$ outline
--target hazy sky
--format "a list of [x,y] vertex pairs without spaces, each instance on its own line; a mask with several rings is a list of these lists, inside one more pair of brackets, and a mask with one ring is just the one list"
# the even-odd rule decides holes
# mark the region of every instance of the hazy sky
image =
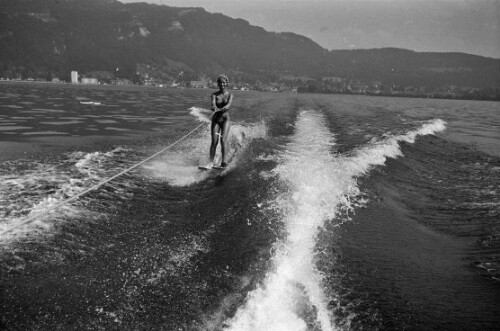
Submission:
[[[294,32],[308,37],[328,49],[342,49],[396,47],[420,51],[453,52],[463,52],[491,57],[500,58],[500,0],[141,0],[146,2],[178,7],[202,7],[212,13],[221,13],[234,18],[242,18],[269,31],[281,32],[285,31]],[[138,2],[140,0],[118,0],[125,3]]]

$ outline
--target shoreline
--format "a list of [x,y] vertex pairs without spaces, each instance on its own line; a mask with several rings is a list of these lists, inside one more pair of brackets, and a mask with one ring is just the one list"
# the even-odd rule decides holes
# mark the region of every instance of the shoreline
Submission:
[[[500,98],[471,98],[456,96],[435,95],[431,96],[424,94],[416,95],[401,93],[394,94],[382,93],[357,93],[327,92],[302,92],[280,91],[252,90],[230,89],[231,91],[238,92],[247,92],[268,93],[272,94],[279,93],[293,93],[299,95],[305,95],[309,94],[320,95],[349,95],[375,97],[401,98],[418,99],[445,100],[473,101],[486,102],[500,102]],[[213,90],[210,87],[202,88],[166,85],[162,87],[158,86],[154,86],[134,84],[126,85],[104,84],[88,84],[65,82],[33,81],[19,80],[0,80],[0,83],[9,84],[29,84],[52,85],[59,85],[75,87],[89,87],[119,89],[138,88],[162,90],[166,89],[193,90]]]

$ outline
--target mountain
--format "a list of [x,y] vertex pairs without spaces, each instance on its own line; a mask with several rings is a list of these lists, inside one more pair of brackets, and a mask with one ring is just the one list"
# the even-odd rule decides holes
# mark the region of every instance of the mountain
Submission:
[[380,81],[385,84],[423,86],[432,88],[444,85],[466,86],[475,88],[500,87],[500,60],[461,53],[420,53],[399,49],[381,49],[328,51],[306,37],[291,33],[274,33],[250,24],[246,21],[208,12],[201,8],[178,8],[142,3],[124,4],[114,0],[0,0],[0,77],[36,77],[69,79],[70,70],[76,70],[82,74],[113,76],[135,80],[150,78],[166,81],[178,79],[193,80],[202,75],[213,76],[220,72],[228,72],[234,81],[277,81],[286,77],[290,80],[319,80],[323,77],[338,77],[347,81]]
[[82,72],[105,70],[115,72],[118,67],[121,76],[128,77],[136,73],[136,65],[140,63],[152,64],[175,75],[182,69],[193,74],[203,72],[212,73],[228,69],[253,75],[285,72],[289,70],[299,74],[319,74],[321,66],[318,62],[327,51],[307,38],[289,33],[270,33],[243,20],[237,20],[218,14],[211,14],[200,8],[175,8],[141,3],[125,5],[117,1],[108,0],[0,0],[0,43],[1,48],[0,63],[2,71],[14,70],[25,74],[38,75],[51,72],[68,77],[70,69]]
[[500,87],[500,60],[461,53],[437,53],[427,52],[421,53],[407,50],[391,48],[384,49],[332,51],[332,66],[331,71],[342,77],[353,77],[367,81],[378,80],[404,86],[412,85],[433,88],[446,85],[454,85],[480,88],[493,87]]

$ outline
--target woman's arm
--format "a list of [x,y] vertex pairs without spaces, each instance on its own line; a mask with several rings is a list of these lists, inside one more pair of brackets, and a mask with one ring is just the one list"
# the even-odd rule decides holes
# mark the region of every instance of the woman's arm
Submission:
[[216,102],[216,96],[214,92],[211,96],[211,108],[209,108],[213,111],[215,111],[217,109]]

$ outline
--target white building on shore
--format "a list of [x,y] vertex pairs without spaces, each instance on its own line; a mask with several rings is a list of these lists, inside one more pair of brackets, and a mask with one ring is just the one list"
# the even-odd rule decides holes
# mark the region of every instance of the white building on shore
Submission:
[[89,84],[96,85],[98,84],[98,80],[95,78],[82,78],[82,84]]
[[78,82],[78,72],[76,71],[71,71],[71,83],[73,84],[77,84]]

